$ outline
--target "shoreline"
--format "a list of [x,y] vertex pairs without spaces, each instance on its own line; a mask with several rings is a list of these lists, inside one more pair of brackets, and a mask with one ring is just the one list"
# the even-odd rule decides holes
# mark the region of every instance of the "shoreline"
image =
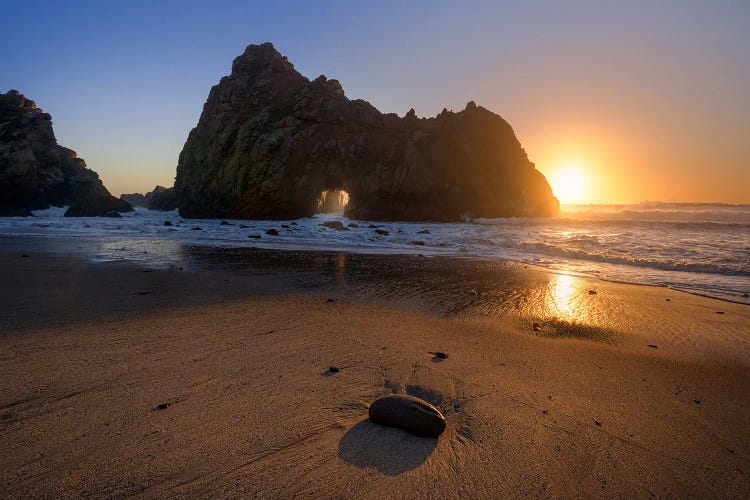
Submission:
[[[7,498],[65,496],[121,497],[206,496],[418,497],[439,491],[480,498],[502,496],[746,496],[750,491],[750,396],[745,389],[750,370],[750,308],[665,289],[607,282],[508,264],[405,256],[195,249],[182,255],[184,267],[153,269],[128,263],[92,263],[81,256],[49,255],[38,248],[22,258],[12,247],[0,250],[0,295],[7,307],[0,319],[0,448],[0,492]],[[439,439],[421,438],[367,421],[367,405],[376,398],[395,391],[427,399],[445,414],[449,428]],[[447,352],[447,359],[435,361],[434,351]]]
[[[479,256],[450,253],[430,253],[428,248],[422,253],[401,248],[351,247],[336,249],[326,249],[298,247],[283,248],[260,244],[261,246],[190,244],[174,240],[152,239],[147,238],[133,239],[110,235],[103,235],[99,237],[67,238],[58,236],[10,235],[0,235],[0,254],[22,253],[35,250],[38,242],[46,243],[47,249],[41,253],[65,256],[77,256],[101,263],[118,263],[137,266],[145,266],[157,269],[169,266],[178,267],[177,261],[169,253],[233,252],[262,253],[308,253],[312,255],[358,255],[380,257],[445,259],[449,261],[464,261],[486,265],[507,264],[555,275],[565,275],[608,283],[665,289],[700,297],[734,304],[750,306],[750,298],[735,299],[728,295],[709,294],[698,289],[683,288],[675,284],[661,284],[629,281],[605,277],[572,269],[557,268],[510,258],[495,259]],[[155,249],[158,256],[161,246],[170,246],[169,251],[153,259],[138,259],[110,256],[110,258],[94,257],[96,244],[106,240],[127,244],[134,244],[150,250]],[[723,292],[737,294],[736,290]]]

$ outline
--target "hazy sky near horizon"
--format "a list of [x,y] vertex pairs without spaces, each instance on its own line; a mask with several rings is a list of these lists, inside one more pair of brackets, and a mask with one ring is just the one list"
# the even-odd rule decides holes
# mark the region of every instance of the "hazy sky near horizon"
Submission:
[[413,107],[419,116],[435,116],[444,107],[458,111],[471,99],[506,118],[533,161],[549,179],[570,165],[582,171],[587,187],[580,202],[633,202],[648,200],[750,202],[750,0],[699,1],[482,1],[384,2],[114,1],[66,1],[3,2],[3,42],[0,46],[0,91],[18,89],[52,115],[57,142],[76,151],[115,194],[147,191],[157,184],[172,186],[178,157],[189,131],[195,126],[211,86],[230,71],[232,61],[248,44],[270,41],[309,79],[322,74],[340,80],[348,97],[366,99],[382,111],[403,114]]

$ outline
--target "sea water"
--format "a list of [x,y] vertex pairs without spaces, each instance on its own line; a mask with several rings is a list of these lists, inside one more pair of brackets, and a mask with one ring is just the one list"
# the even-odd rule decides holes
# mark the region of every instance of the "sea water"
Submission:
[[[182,219],[177,212],[159,212],[139,208],[118,218],[64,218],[64,208],[36,211],[34,218],[0,218],[0,235],[51,238],[83,238],[97,241],[93,258],[106,261],[137,261],[163,259],[165,264],[184,245],[385,253],[409,253],[429,256],[447,255],[494,260],[508,260],[545,267],[558,272],[590,275],[610,280],[669,287],[750,304],[750,205],[698,204],[646,202],[632,205],[567,205],[559,217],[538,219],[481,219],[460,223],[421,223],[354,221],[340,215],[327,214],[291,221],[228,220],[223,226],[220,220]],[[347,230],[336,230],[320,225],[329,220],[340,220]],[[279,236],[266,235],[271,228],[278,230]],[[376,228],[387,233],[377,235]]]

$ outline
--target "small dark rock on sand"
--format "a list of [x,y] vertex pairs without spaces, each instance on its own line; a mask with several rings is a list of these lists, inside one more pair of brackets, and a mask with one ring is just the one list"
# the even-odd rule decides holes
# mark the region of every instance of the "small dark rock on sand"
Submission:
[[167,402],[159,404],[151,409],[153,410],[151,411],[160,411],[165,409],[172,405],[171,404],[170,402]]
[[272,228],[266,231],[267,236],[268,235],[275,236],[279,235],[278,231],[275,229]]
[[657,345],[652,344],[648,344],[648,347],[651,348],[656,349],[658,348]]
[[431,234],[430,231],[431,230],[425,229],[424,230],[418,231],[417,234]]
[[326,301],[328,303],[336,302],[335,301],[335,299],[331,298],[327,298]]
[[262,237],[260,235],[254,234],[252,235],[248,235],[248,238],[257,239],[261,239]]
[[741,296],[744,298],[750,298],[750,294],[746,293],[745,293]]
[[532,330],[535,332],[541,332],[542,330],[542,326],[540,323],[534,322],[532,326]]
[[385,230],[380,229],[376,229],[375,232],[376,234],[383,235],[389,235],[389,232]]
[[591,295],[594,295],[598,293],[596,290],[590,290],[587,292]]
[[726,313],[723,311],[716,311],[716,314],[720,314],[722,315]]
[[442,359],[446,359],[448,358],[448,354],[443,352],[434,352],[430,354],[432,354],[437,358]]
[[328,370],[328,371],[332,373],[336,373],[340,372],[340,368],[334,366],[330,366]]
[[24,253],[23,255],[22,253],[20,257],[23,258],[29,258],[29,255]]
[[666,302],[670,302],[672,300],[670,298],[666,298],[665,300]]
[[374,422],[381,425],[400,428],[419,436],[428,437],[438,437],[443,433],[446,427],[445,419],[438,409],[427,402],[418,398],[406,395],[394,394],[377,399],[369,406],[369,418]]
[[169,226],[173,226],[172,222],[168,221],[164,221],[164,224],[162,225],[169,227]]

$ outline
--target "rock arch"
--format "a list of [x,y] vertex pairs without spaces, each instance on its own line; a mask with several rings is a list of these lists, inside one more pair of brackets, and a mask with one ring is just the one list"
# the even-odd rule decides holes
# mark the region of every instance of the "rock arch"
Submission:
[[501,117],[471,102],[457,114],[446,110],[432,119],[419,118],[411,111],[403,119],[394,114],[383,114],[365,100],[348,100],[338,81],[321,76],[311,82],[297,72],[289,61],[268,44],[251,45],[232,64],[232,73],[212,88],[197,126],[191,131],[179,159],[175,188],[182,216],[189,217],[284,219],[314,215],[321,191],[339,188],[347,191],[351,198],[346,214],[353,218],[375,220],[457,220],[466,212],[478,217],[548,216],[557,214],[560,206],[543,175],[531,164],[510,126]]

